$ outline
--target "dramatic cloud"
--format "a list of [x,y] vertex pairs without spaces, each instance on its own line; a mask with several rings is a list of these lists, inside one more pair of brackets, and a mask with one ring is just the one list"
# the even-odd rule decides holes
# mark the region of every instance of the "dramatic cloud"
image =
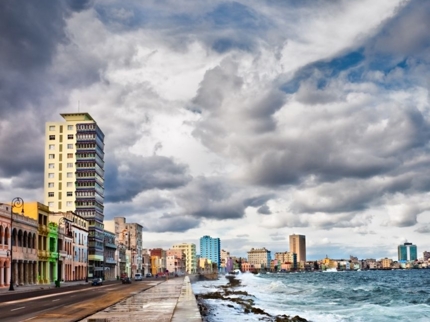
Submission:
[[259,1],[134,1],[69,0],[61,2],[0,1],[0,188],[6,201],[18,194],[43,203],[44,123],[61,119],[58,113],[78,111],[91,113],[105,135],[105,217],[121,216],[145,226],[145,247],[169,247],[169,242],[194,241],[206,234],[221,238],[223,248],[235,255],[245,256],[249,248],[265,246],[273,251],[288,251],[287,236],[298,229],[308,237],[308,255],[317,258],[333,252],[337,257],[394,256],[400,239],[415,242],[421,250],[430,250],[430,243],[424,238],[430,224],[425,215],[430,208],[430,103],[430,39],[430,4],[419,0]]

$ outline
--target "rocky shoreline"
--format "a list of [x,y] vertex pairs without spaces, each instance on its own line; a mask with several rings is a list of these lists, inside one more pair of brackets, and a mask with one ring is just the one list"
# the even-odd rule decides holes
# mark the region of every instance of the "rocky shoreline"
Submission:
[[207,305],[205,300],[212,299],[226,301],[226,306],[234,309],[235,307],[232,303],[238,304],[243,310],[243,314],[252,314],[261,315],[260,321],[275,322],[308,322],[307,320],[298,316],[292,317],[284,314],[282,315],[273,316],[261,309],[254,306],[253,296],[245,291],[235,290],[241,285],[241,281],[233,276],[228,276],[228,284],[218,287],[218,291],[202,294],[198,294],[195,296],[203,321],[207,322],[212,310],[210,306]]

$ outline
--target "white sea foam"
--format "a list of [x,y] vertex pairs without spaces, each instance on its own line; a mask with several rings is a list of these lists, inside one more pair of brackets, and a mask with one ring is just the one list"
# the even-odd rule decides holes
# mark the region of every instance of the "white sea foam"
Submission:
[[[310,321],[317,322],[339,322],[343,321],[358,322],[390,322],[394,320],[405,322],[410,321],[419,322],[430,321],[430,293],[422,281],[428,278],[424,270],[416,270],[412,272],[365,272],[370,278],[361,278],[362,274],[354,272],[347,272],[343,274],[275,274],[256,276],[252,274],[242,274],[237,277],[241,280],[241,286],[237,289],[245,291],[252,295],[256,306],[262,309],[273,316],[285,314],[292,316],[298,315]],[[243,314],[243,309],[236,304],[216,300],[211,302],[214,315],[209,318],[209,322],[240,321],[259,321],[260,316]],[[192,286],[196,293],[204,293],[210,290],[215,290],[214,286],[228,283],[226,278],[219,281],[210,281],[205,285],[196,283]],[[406,285],[415,285],[412,287],[403,287]],[[229,308],[226,304],[234,305]]]

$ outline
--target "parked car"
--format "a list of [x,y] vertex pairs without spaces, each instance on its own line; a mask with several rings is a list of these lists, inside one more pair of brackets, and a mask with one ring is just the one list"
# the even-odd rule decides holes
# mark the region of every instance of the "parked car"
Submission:
[[122,284],[131,284],[132,282],[130,278],[128,277],[124,277],[122,280]]
[[151,273],[147,273],[146,276],[146,278],[148,278],[152,277],[152,274]]
[[103,282],[102,278],[95,278],[92,280],[92,284],[90,285],[94,286],[98,286],[103,284]]
[[143,277],[141,273],[136,273],[134,277],[134,280],[137,281],[142,281],[143,279]]

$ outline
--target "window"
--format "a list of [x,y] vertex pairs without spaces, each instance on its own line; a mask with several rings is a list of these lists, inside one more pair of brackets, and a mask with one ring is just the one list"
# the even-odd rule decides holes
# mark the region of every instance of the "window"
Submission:
[[68,139],[73,139],[74,137],[74,135],[72,134],[68,134]]
[[67,194],[68,198],[69,197],[73,196],[73,192],[68,191]]
[[49,144],[49,150],[55,150],[55,145],[51,144],[50,146]]
[[55,126],[49,126],[49,131],[55,131]]
[[54,178],[54,173],[48,173],[48,178]]
[[73,125],[68,125],[67,128],[69,130],[73,130]]
[[54,192],[48,192],[48,197],[54,197]]
[[54,163],[49,163],[48,168],[50,169],[54,169],[55,167]]
[[67,156],[67,158],[73,158],[73,154],[72,153],[68,153]]
[[50,207],[54,207],[54,202],[49,202],[48,205]]
[[50,182],[49,184],[48,182],[48,187],[50,188],[54,188],[54,183]]
[[73,163],[67,163],[67,168],[73,168]]
[[72,207],[73,206],[73,202],[69,201],[67,201],[66,204],[67,207]]
[[72,187],[73,185],[73,183],[71,182],[67,182],[67,187]]
[[49,135],[49,140],[55,140],[55,135]]
[[55,154],[49,154],[49,159],[55,159]]
[[67,149],[73,149],[73,144],[67,144]]
[[68,172],[67,175],[68,178],[72,178],[73,177],[73,173],[72,172]]

